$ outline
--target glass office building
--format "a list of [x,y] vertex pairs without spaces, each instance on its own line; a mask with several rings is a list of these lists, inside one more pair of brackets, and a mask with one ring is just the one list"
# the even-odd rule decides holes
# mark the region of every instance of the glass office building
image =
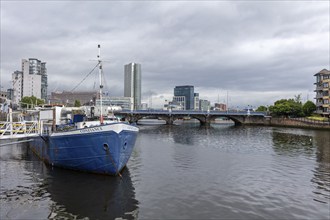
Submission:
[[176,86],[174,89],[174,96],[173,100],[175,100],[177,101],[175,97],[184,97],[184,110],[193,110],[194,108],[194,86],[189,85],[186,85],[182,86]]

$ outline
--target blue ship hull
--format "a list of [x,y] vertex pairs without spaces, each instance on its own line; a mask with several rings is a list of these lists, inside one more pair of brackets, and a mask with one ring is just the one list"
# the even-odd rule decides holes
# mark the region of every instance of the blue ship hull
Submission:
[[31,149],[47,164],[53,166],[82,171],[102,174],[117,175],[125,166],[129,159],[134,147],[138,131],[138,128],[122,123],[117,123],[110,125],[105,125],[75,130],[66,132],[54,133],[50,135],[37,137],[30,145]]

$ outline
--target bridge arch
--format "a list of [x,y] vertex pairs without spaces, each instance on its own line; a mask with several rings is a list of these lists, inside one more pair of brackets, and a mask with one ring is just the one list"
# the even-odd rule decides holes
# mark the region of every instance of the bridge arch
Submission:
[[205,114],[207,115],[191,115],[190,117],[198,120],[201,124],[202,125],[208,125],[217,118],[224,117],[225,117],[231,120],[236,124],[234,125],[241,125],[243,122],[244,118],[237,117],[226,115],[209,115]]
[[218,116],[220,115],[213,115],[211,116],[210,117],[210,121],[213,121],[218,118],[223,117],[227,118],[231,120],[236,124],[234,125],[239,125],[243,124],[242,118],[236,117],[237,116],[223,115]]
[[151,117],[160,119],[165,120],[167,124],[173,124],[174,120],[182,119],[187,116],[191,118],[196,119],[203,125],[208,125],[217,118],[221,117],[225,117],[230,119],[237,125],[253,123],[261,123],[264,117],[264,113],[257,112],[253,112],[248,114],[245,112],[221,112],[213,111],[209,112],[203,111],[175,111],[169,112],[171,111],[157,110],[152,111],[146,110],[137,110],[135,111],[123,111],[115,113],[115,115],[120,116],[127,121],[135,123],[142,118]]

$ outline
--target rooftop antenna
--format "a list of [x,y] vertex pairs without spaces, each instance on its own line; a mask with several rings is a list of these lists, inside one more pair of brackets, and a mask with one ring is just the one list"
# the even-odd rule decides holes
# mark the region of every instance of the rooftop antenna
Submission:
[[228,101],[228,89],[227,91],[227,115],[229,110]]
[[309,94],[307,90],[307,98],[306,102],[309,101]]
[[152,92],[150,92],[149,100],[150,104],[149,102],[149,108],[152,109]]

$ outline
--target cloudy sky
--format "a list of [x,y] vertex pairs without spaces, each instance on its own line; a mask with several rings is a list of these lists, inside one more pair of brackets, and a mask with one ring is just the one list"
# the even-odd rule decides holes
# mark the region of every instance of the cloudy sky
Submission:
[[[142,85],[143,101],[157,108],[167,99],[171,99],[175,85],[193,85],[202,99],[208,99],[213,103],[226,101],[228,92],[229,106],[238,107],[268,105],[281,98],[291,98],[298,94],[302,95],[303,101],[313,100],[314,74],[325,68],[330,70],[329,20],[330,8],[329,1],[151,1],[7,1],[1,0],[1,86],[5,89],[10,88],[12,71],[21,70],[21,58],[37,58],[47,63],[49,92],[73,89],[94,67],[97,53],[97,45],[101,44],[101,56],[105,60],[104,67],[107,90],[114,96],[123,96],[124,79],[124,64],[135,62],[142,64]],[[83,91],[95,89],[94,83],[97,79],[93,73],[76,91]]]

